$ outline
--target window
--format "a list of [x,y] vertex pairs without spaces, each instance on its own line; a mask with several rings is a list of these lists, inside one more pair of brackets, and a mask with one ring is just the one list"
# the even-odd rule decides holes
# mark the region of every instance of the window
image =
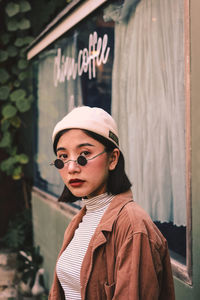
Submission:
[[[135,199],[150,215],[153,220],[167,238],[173,260],[175,275],[191,284],[189,267],[191,262],[190,244],[189,177],[189,123],[188,84],[187,71],[189,67],[186,58],[188,54],[186,45],[187,33],[187,0],[154,0],[125,0],[123,1],[103,1],[95,6],[98,1],[90,1],[94,6],[87,17],[70,27],[64,21],[57,24],[67,31],[45,48],[40,44],[42,51],[37,57],[35,64],[35,69],[37,80],[36,94],[38,101],[38,120],[35,183],[38,187],[56,195],[61,193],[63,185],[57,173],[48,165],[53,159],[51,139],[52,130],[57,121],[75,106],[79,105],[100,106],[112,114],[118,123],[122,150],[125,155],[127,172],[133,184],[133,190]],[[87,4],[82,3],[74,14],[84,15],[83,8],[87,11]],[[49,38],[50,40],[54,33],[49,33]]]

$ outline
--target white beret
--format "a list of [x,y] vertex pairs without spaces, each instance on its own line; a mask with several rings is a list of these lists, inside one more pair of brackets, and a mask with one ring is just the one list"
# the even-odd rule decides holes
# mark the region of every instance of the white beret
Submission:
[[113,143],[119,148],[119,143],[118,132],[116,123],[110,114],[101,108],[85,106],[75,108],[69,113],[60,121],[56,125],[53,131],[52,138],[52,142],[54,143],[56,135],[61,131],[67,129],[84,129],[98,134],[104,137],[109,140]]

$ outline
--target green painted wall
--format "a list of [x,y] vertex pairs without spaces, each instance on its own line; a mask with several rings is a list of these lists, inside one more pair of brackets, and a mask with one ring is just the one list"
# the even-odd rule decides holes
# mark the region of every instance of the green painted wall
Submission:
[[40,251],[44,259],[45,279],[45,284],[48,289],[51,285],[52,281],[57,257],[62,243],[65,230],[70,221],[73,216],[73,214],[66,213],[66,211],[60,207],[59,203],[55,201],[50,199],[48,200],[44,197],[38,193],[34,192],[32,194],[32,208],[33,220],[34,240],[35,246],[40,245]]

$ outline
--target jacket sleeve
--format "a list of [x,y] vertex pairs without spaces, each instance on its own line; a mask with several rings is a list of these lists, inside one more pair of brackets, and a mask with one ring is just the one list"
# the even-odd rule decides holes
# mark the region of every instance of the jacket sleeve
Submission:
[[129,236],[120,249],[116,259],[115,282],[115,291],[112,299],[115,300],[119,299],[124,300],[175,300],[173,281],[170,262],[167,245],[161,249],[157,249],[153,241],[149,240],[149,237],[144,233],[139,232]]

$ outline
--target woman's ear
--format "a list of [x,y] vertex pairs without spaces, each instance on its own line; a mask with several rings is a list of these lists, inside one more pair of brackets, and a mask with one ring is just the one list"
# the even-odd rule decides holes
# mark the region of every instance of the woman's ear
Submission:
[[118,162],[119,157],[120,153],[119,149],[117,148],[115,148],[110,155],[109,162],[109,171],[110,171],[114,170]]

